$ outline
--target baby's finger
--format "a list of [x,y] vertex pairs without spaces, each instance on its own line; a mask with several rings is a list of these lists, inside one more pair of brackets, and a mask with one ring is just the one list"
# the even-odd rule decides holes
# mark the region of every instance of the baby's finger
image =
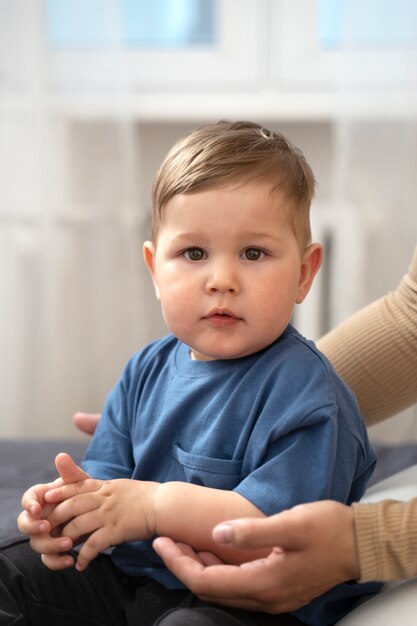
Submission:
[[55,460],[55,464],[59,474],[65,484],[75,483],[89,478],[88,474],[78,466],[76,464],[70,455],[66,453],[61,453],[56,456]]
[[43,502],[43,493],[48,490],[48,485],[35,485],[26,491],[23,495],[21,501],[22,508],[27,511],[33,516],[36,517],[40,515],[42,510]]
[[23,494],[21,502],[22,508],[31,513],[34,517],[38,517],[42,515],[42,508],[45,502],[44,499],[44,495],[47,491],[63,484],[62,478],[59,478],[54,481],[46,484],[38,484],[31,487]]
[[79,543],[84,540],[103,526],[103,522],[100,515],[95,511],[89,511],[84,514],[73,518],[62,529],[61,536],[69,537],[73,540],[74,544]]
[[79,482],[63,485],[46,491],[44,495],[45,502],[52,503],[59,503],[74,497],[78,495],[98,491],[104,482],[94,479],[87,479]]
[[34,551],[40,554],[60,556],[72,549],[73,543],[71,539],[67,537],[59,537],[55,538],[48,534],[32,536],[29,543]]
[[26,511],[24,511],[18,516],[17,523],[19,530],[22,534],[29,535],[35,535],[47,533],[51,532],[51,526],[48,520],[42,519],[36,519]]
[[[100,504],[93,494],[95,493],[88,493],[73,497],[56,505],[55,508],[48,517],[48,521],[51,523],[52,527],[68,525],[72,524],[70,528],[76,533],[83,524],[83,515],[93,514]],[[61,535],[69,536],[66,532],[62,532]],[[99,526],[96,526],[90,530],[94,530]]]
[[84,543],[79,553],[75,566],[78,571],[84,571],[92,560],[101,552],[109,548],[112,544],[108,529],[104,527],[102,527],[91,535]]
[[75,561],[73,557],[67,554],[63,555],[54,555],[44,554],[41,558],[45,566],[54,571],[58,571],[69,568],[73,566]]

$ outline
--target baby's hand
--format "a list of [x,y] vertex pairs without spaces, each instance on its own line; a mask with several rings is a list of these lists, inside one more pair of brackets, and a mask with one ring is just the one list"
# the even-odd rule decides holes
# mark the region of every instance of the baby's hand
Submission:
[[70,485],[57,486],[44,494],[45,501],[57,506],[48,518],[53,526],[63,526],[62,535],[70,538],[75,544],[81,537],[88,536],[78,555],[76,567],[81,572],[101,552],[110,547],[125,542],[149,538],[153,534],[155,525],[154,514],[154,495],[159,483],[148,482],[129,479],[116,479],[107,481],[87,479]]
[[46,518],[54,507],[48,504],[44,500],[44,494],[52,488],[57,487],[64,484],[61,477],[53,482],[46,484],[38,484],[31,487],[25,492],[22,498],[21,503],[23,510],[18,519],[18,527],[21,532],[28,535],[37,534],[51,530],[50,525]]
[[34,550],[42,555],[42,559],[45,565],[54,570],[67,568],[74,564],[74,559],[65,552],[74,547],[71,539],[61,535],[62,527],[51,523],[50,516],[57,505],[45,502],[44,494],[52,489],[74,481],[84,479],[89,476],[73,463],[71,457],[64,453],[56,456],[56,465],[61,477],[50,483],[35,485],[26,491],[22,498],[23,511],[18,518],[18,525],[20,532],[29,536],[31,546]]

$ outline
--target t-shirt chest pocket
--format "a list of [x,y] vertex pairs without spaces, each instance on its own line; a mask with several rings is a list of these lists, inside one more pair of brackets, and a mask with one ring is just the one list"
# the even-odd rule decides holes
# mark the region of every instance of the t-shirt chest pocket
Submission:
[[174,443],[172,449],[173,455],[176,460],[181,466],[185,476],[185,481],[191,483],[208,487],[230,490],[234,489],[239,483],[241,479],[242,460],[235,460],[221,459],[199,455],[185,451],[180,447],[178,443]]

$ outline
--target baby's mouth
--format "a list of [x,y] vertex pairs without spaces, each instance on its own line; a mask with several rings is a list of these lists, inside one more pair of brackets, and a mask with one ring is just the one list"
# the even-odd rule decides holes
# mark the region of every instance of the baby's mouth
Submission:
[[226,308],[224,308],[216,307],[210,311],[206,317],[208,318],[211,317],[215,316],[236,318],[237,320],[237,316],[230,310]]
[[221,308],[215,308],[206,315],[204,319],[205,319],[217,326],[229,326],[233,325],[242,320],[242,318],[238,317],[231,311],[227,309]]

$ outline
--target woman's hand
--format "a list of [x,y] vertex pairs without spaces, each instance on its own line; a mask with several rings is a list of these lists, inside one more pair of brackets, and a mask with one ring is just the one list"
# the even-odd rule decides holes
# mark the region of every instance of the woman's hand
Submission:
[[296,610],[339,583],[359,577],[360,573],[355,539],[353,513],[350,507],[331,501],[322,501],[297,506],[292,509],[264,519],[241,519],[220,524],[213,530],[213,538],[219,543],[241,548],[271,548],[270,556],[236,566],[221,564],[217,558],[207,553],[195,553],[188,545],[176,544],[167,538],[159,538],[154,541],[154,547],[169,569],[194,593],[205,601],[270,613],[280,613]]
[[101,414],[94,414],[90,413],[76,412],[73,417],[73,421],[77,428],[86,434],[93,435],[101,418]]

